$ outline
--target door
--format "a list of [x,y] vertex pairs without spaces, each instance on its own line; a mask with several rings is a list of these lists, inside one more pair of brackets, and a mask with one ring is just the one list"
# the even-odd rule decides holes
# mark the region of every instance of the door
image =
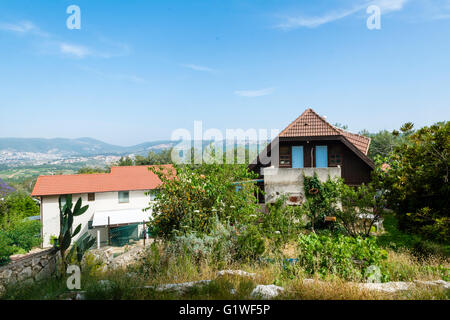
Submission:
[[327,168],[328,166],[328,159],[327,146],[316,146],[316,167],[319,168]]
[[292,149],[292,168],[304,168],[304,161],[303,150],[303,146],[293,146]]

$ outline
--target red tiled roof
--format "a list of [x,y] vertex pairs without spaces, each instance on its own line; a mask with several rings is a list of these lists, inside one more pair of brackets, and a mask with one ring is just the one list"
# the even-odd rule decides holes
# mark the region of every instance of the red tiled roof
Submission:
[[[120,191],[137,190],[148,190],[158,188],[161,184],[161,180],[153,172],[149,170],[149,166],[125,166],[121,167],[111,167],[111,173],[93,174],[60,175],[44,176],[39,176],[32,193],[32,196],[40,196],[87,193]],[[165,165],[163,167],[173,171],[173,165]]]
[[353,145],[364,154],[367,155],[370,143],[370,138],[356,134],[354,134],[333,126],[311,109],[308,109],[294,121],[280,133],[279,137],[292,137],[315,136],[343,136]]

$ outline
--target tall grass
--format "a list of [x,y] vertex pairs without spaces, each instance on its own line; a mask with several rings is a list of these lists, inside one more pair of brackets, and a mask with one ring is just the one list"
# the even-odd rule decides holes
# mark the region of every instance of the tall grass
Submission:
[[[415,289],[393,294],[371,291],[358,287],[355,283],[347,282],[336,276],[330,275],[312,283],[302,281],[307,278],[320,279],[317,274],[312,276],[305,272],[299,263],[287,263],[282,259],[276,259],[271,262],[230,263],[220,268],[245,270],[256,274],[255,278],[236,276],[217,277],[218,265],[206,258],[199,261],[192,258],[189,254],[171,253],[160,243],[147,248],[146,254],[140,261],[124,270],[102,272],[97,263],[91,259],[86,259],[88,264],[82,267],[81,289],[85,298],[94,300],[109,299],[133,300],[150,299],[253,299],[251,292],[259,284],[273,284],[281,286],[286,289],[277,299],[315,300],[320,299],[346,300],[409,299],[449,299],[449,292],[439,288],[420,285]],[[403,281],[448,279],[449,264],[445,259],[434,257],[425,261],[419,259],[406,250],[399,252],[389,250],[387,259],[382,266],[389,273],[391,281]],[[61,279],[51,278],[34,284],[17,284],[9,286],[1,299],[64,299],[77,293],[68,294],[65,277]],[[209,284],[193,287],[181,293],[155,290],[160,285],[170,283],[181,283],[200,280],[212,280]],[[293,244],[288,252],[296,252]]]

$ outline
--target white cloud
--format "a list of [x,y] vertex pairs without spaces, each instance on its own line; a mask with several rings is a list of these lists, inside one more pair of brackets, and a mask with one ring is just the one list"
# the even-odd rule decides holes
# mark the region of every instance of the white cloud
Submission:
[[112,73],[106,73],[89,67],[81,66],[79,68],[87,72],[93,73],[94,74],[102,78],[112,80],[126,81],[138,84],[143,84],[148,82],[140,76],[130,74]]
[[60,52],[64,54],[78,58],[83,58],[87,56],[92,54],[90,49],[86,47],[79,45],[70,44],[66,43],[60,43],[59,46]]
[[275,28],[283,30],[290,30],[304,27],[309,28],[313,28],[345,18],[365,9],[371,5],[376,5],[380,7],[382,13],[387,13],[402,10],[404,6],[409,0],[373,0],[371,1],[367,1],[354,5],[352,8],[332,11],[321,16],[309,17],[305,16],[285,17],[283,22],[275,26]]
[[273,93],[276,90],[273,88],[264,88],[266,89],[252,90],[245,90],[235,91],[234,94],[244,97],[256,97],[268,95]]
[[21,35],[27,35],[40,37],[44,41],[40,41],[37,45],[41,51],[46,54],[62,54],[74,58],[81,59],[89,56],[90,57],[104,58],[105,59],[129,55],[131,51],[131,49],[128,44],[112,41],[104,37],[100,37],[96,40],[99,45],[99,49],[90,48],[84,45],[77,45],[68,43],[60,40],[59,37],[48,33],[44,32],[32,22],[28,21],[22,21],[15,23],[4,23],[0,22],[0,30]]
[[409,0],[376,0],[369,3],[371,4],[379,6],[381,9],[382,13],[388,13],[390,12],[402,10],[405,5]]
[[192,70],[204,72],[214,72],[215,70],[211,68],[199,65],[191,64],[183,64],[180,66],[191,69]]
[[296,29],[301,27],[314,28],[327,23],[342,19],[360,10],[362,8],[356,8],[352,9],[338,12],[331,12],[319,17],[306,17],[302,16],[292,17],[286,17],[285,21],[275,27],[279,29],[286,30]]
[[49,36],[47,33],[43,32],[36,26],[31,22],[29,21],[20,21],[22,22],[12,23],[0,23],[0,30],[17,33],[18,34],[32,34],[44,37],[48,37]]

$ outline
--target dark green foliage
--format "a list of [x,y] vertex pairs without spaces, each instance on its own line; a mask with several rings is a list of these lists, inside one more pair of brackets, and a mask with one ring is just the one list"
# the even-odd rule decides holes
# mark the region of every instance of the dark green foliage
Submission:
[[89,235],[85,235],[87,236],[84,236],[79,239],[73,244],[71,249],[67,256],[68,260],[72,259],[73,255],[75,255],[75,257],[79,265],[81,265],[82,260],[85,253],[95,244],[96,241],[97,240]]
[[371,238],[349,237],[341,235],[334,237],[327,234],[319,235],[313,233],[299,237],[299,249],[300,251],[299,262],[306,272],[313,274],[318,274],[323,277],[330,275],[335,275],[347,280],[364,280],[366,269],[370,266],[376,266],[380,267],[383,260],[387,259],[387,252],[379,248],[375,238]]
[[28,252],[34,247],[39,246],[41,241],[40,236],[40,230],[41,226],[39,221],[31,221],[22,219],[14,222],[6,229],[0,230],[0,265],[9,261],[9,256],[15,254]]
[[[378,188],[387,190],[388,205],[397,213],[400,228],[406,232],[419,234],[428,239],[445,243],[450,242],[450,222],[449,211],[450,187],[449,183],[450,149],[450,122],[441,122],[429,127],[425,127],[410,135],[405,142],[395,148],[394,153],[386,158],[377,157],[377,168],[374,173],[373,180]],[[411,130],[411,125],[405,125],[402,130]]]
[[263,254],[265,250],[264,238],[262,236],[257,226],[249,225],[243,233],[238,236],[238,259],[245,260],[253,260],[257,258]]
[[6,231],[7,234],[12,241],[12,244],[17,247],[23,249],[27,252],[34,247],[39,246],[40,242],[40,230],[41,226],[39,221],[33,221],[21,220],[14,224],[13,228]]
[[15,253],[15,249],[12,244],[12,241],[4,231],[0,230],[0,266],[9,262],[9,257],[13,254]]
[[32,216],[39,215],[40,211],[39,207],[35,200],[25,193],[23,192],[14,192],[9,194],[5,197],[3,201],[0,200],[0,228],[7,229],[14,222],[27,217]]
[[85,166],[87,167],[80,168],[77,173],[80,174],[88,174],[105,173],[109,173],[111,169],[110,167],[105,168],[99,167],[93,167]]
[[383,225],[386,232],[377,237],[377,242],[382,246],[398,250],[402,248],[408,249],[415,255],[420,257],[433,255],[434,256],[450,257],[450,244],[443,244],[424,239],[419,235],[402,232],[398,227],[398,222],[396,218],[393,214],[384,214],[383,216],[384,220]]
[[4,200],[0,200],[0,263],[8,263],[10,255],[27,252],[40,244],[40,222],[26,220],[30,216],[39,215],[39,207],[33,199],[23,192],[13,192],[6,195]]
[[241,225],[245,225],[249,222],[256,220],[255,214],[259,208],[255,195],[257,188],[254,183],[242,183],[240,191],[236,191],[236,182],[247,181],[255,178],[255,174],[249,171],[245,165],[234,165],[204,164],[200,166],[190,165],[175,165],[175,171],[169,170],[165,167],[155,167],[149,168],[157,174],[163,183],[156,197],[156,202],[150,204],[154,212],[158,212],[150,223],[152,231],[162,237],[169,238],[175,234],[188,233],[192,231],[209,234],[214,226],[217,216],[223,224],[235,224],[239,230]]
[[[336,209],[335,213],[337,220],[345,229],[347,234],[353,236],[369,237],[372,227],[377,219],[380,218],[386,205],[385,197],[382,191],[376,191],[372,185],[368,186],[362,185],[358,187],[350,187],[344,184],[340,185],[340,191],[339,200],[341,204],[341,208]],[[362,219],[361,220],[361,215],[366,218]],[[373,216],[373,218],[368,217]]]
[[81,230],[81,224],[79,225],[73,231],[73,225],[74,217],[81,215],[87,211],[89,206],[82,207],[82,199],[80,197],[73,208],[72,195],[65,195],[65,204],[62,206],[62,196],[59,197],[60,219],[60,234],[58,238],[58,243],[57,248],[61,254],[62,273],[65,272],[68,261],[76,249],[77,255],[77,260],[81,261],[82,257],[84,253],[83,249],[94,240],[90,239],[82,241],[73,246],[68,256],[65,251],[70,247],[72,240]]
[[276,248],[280,248],[284,244],[298,236],[304,226],[302,218],[306,213],[303,207],[297,206],[290,206],[286,205],[286,197],[280,197],[272,204],[267,204],[268,213],[262,214],[260,219],[261,223],[259,227],[266,238],[273,240]]
[[343,183],[343,179],[334,179],[336,180],[329,179],[325,182],[320,181],[316,173],[311,177],[303,176],[304,181],[305,199],[306,200],[303,205],[305,211],[310,219],[311,226],[311,230],[315,232],[315,228],[321,229],[326,227],[324,220],[324,216],[332,216],[335,214],[336,206],[338,200],[340,188]]
[[171,156],[172,149],[165,149],[158,152],[150,151],[147,156],[135,155],[137,156],[133,159],[128,156],[126,157],[121,157],[117,164],[119,166],[128,166],[151,165],[157,165],[170,164],[172,163]]

